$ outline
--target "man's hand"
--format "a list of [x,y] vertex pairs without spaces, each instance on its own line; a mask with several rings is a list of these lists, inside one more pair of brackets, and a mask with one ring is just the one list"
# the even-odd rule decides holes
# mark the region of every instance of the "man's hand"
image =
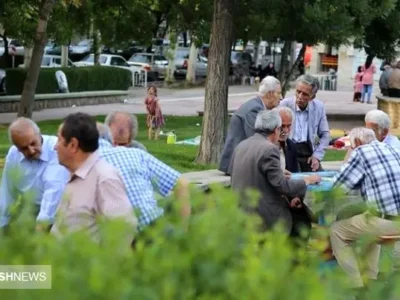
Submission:
[[312,171],[317,171],[319,169],[320,165],[320,161],[318,159],[313,156],[309,158],[308,159],[307,163],[311,165]]
[[286,179],[290,179],[291,177],[291,172],[287,170],[284,170],[283,172]]
[[304,180],[307,185],[315,184],[321,182],[321,176],[316,174],[315,175],[311,175],[311,176],[304,177]]
[[290,203],[290,207],[293,208],[300,208],[302,207],[302,203],[300,199],[301,198],[295,197],[297,198],[293,198]]

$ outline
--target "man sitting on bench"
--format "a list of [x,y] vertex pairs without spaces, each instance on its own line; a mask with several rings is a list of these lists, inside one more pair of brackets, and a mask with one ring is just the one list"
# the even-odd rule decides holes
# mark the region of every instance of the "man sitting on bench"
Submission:
[[[352,286],[359,288],[364,286],[357,261],[351,245],[363,236],[370,235],[379,241],[382,236],[393,236],[400,235],[400,179],[400,155],[392,146],[377,141],[374,132],[370,129],[359,127],[353,129],[350,133],[350,140],[353,151],[348,162],[342,169],[335,179],[334,188],[340,186],[347,190],[355,190],[360,189],[363,198],[368,208],[366,212],[344,220],[337,221],[332,224],[330,236],[333,252],[339,264],[351,279]],[[380,250],[380,245],[376,244],[369,248],[366,256],[367,264],[367,276],[371,279],[377,279]]]

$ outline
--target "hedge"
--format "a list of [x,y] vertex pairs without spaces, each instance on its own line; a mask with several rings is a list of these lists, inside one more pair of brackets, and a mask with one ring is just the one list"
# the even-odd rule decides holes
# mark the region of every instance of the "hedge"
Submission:
[[[57,93],[58,86],[55,75],[56,71],[62,70],[66,75],[70,92],[96,91],[109,90],[126,90],[132,85],[132,74],[129,70],[116,67],[96,66],[91,67],[52,68],[41,68],[39,78],[36,90],[37,94]],[[25,79],[27,75],[27,69],[19,68],[12,69],[6,69],[6,77],[7,95],[20,95],[22,92]]]
[[[163,203],[171,202],[171,210],[146,230],[146,237],[139,236],[135,250],[131,251],[125,244],[125,227],[120,223],[103,223],[99,231],[102,238],[101,245],[96,244],[82,231],[58,240],[44,233],[32,233],[36,218],[26,208],[34,202],[26,201],[20,216],[11,223],[7,234],[2,235],[0,229],[0,265],[52,265],[52,290],[1,290],[1,298],[19,300],[30,299],[53,300],[87,299],[118,300],[142,299],[146,300],[171,299],[230,299],[234,300],[251,299],[275,300],[318,299],[330,300],[351,299],[353,291],[348,286],[347,277],[343,276],[339,267],[322,270],[318,253],[295,249],[280,229],[263,233],[257,231],[261,221],[257,215],[247,214],[239,208],[239,195],[223,188],[216,188],[208,195],[192,190],[189,196],[193,206],[192,215],[188,223],[181,220],[179,202],[173,195]],[[358,299],[399,299],[399,275],[389,271],[385,280],[370,284],[365,291],[369,296]]]

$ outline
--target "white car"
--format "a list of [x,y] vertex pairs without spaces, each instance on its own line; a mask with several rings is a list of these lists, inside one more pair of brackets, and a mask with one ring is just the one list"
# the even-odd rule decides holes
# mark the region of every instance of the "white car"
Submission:
[[[41,67],[44,68],[48,68],[61,67],[61,56],[53,55],[44,55],[42,59]],[[74,64],[69,58],[68,60],[68,67],[73,67],[74,65]]]
[[[130,66],[126,60],[121,56],[117,55],[105,54],[100,54],[99,58],[99,62],[101,66],[112,66],[126,69],[131,71],[132,72],[132,76],[135,86],[136,84],[138,79],[136,78],[140,78],[143,77],[143,73],[144,73],[140,67],[134,66]],[[94,54],[90,54],[78,62],[75,62],[74,65],[78,67],[89,66],[93,66],[94,64]]]

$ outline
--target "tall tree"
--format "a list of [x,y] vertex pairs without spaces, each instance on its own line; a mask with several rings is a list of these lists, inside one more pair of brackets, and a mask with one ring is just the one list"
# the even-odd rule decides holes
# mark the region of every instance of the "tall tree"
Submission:
[[206,82],[205,103],[202,130],[201,141],[197,158],[197,162],[203,164],[218,163],[224,143],[228,116],[227,112],[228,90],[230,51],[232,43],[233,23],[234,0],[214,0],[214,6],[210,46],[208,60],[208,76]]

